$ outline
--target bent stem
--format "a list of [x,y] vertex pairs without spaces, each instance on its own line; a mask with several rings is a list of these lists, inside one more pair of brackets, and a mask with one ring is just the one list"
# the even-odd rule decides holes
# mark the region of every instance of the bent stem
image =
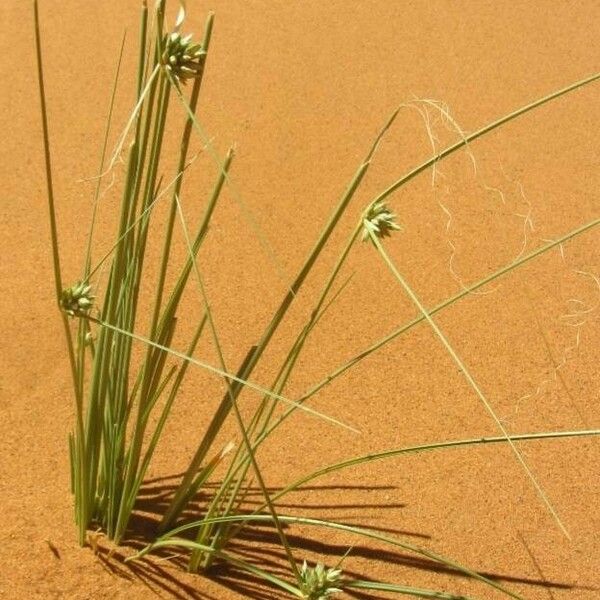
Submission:
[[[233,396],[232,383],[225,377],[229,400],[237,422],[255,474],[279,537],[296,580],[300,582],[300,573],[290,545],[279,520],[274,506],[271,501],[269,493],[255,455],[252,449],[250,440],[238,406],[237,399]],[[227,367],[206,291],[193,251],[187,226],[179,199],[175,196],[177,210],[186,242],[189,257],[192,262],[212,336],[214,345],[219,359],[220,368],[226,373]],[[194,571],[198,569],[201,556],[195,553],[190,560],[190,570]]]
[[481,137],[518,117],[560,97],[594,82],[600,80],[600,73],[596,73],[588,77],[578,81],[550,94],[532,102],[492,122],[473,133],[462,137],[459,141],[440,152],[418,166],[392,184],[372,201],[371,205],[384,200],[402,186],[422,172],[433,166],[439,161],[445,158],[480,137]]
[[464,362],[456,352],[445,335],[405,279],[400,273],[384,249],[377,235],[369,230],[370,237],[387,266],[401,285],[406,293],[418,308],[462,373],[509,444],[512,451],[536,490],[545,505],[566,537],[570,540],[570,535],[545,492],[542,488],[498,417],[478,384]]
[[[504,444],[518,442],[600,436],[600,429],[559,432],[544,432],[510,435],[508,440],[504,437],[482,437],[459,440],[438,442],[412,446],[375,453],[370,453],[335,463],[319,469],[295,481],[272,495],[272,500],[276,501],[287,494],[300,488],[304,485],[312,481],[330,473],[380,460],[398,457],[404,455],[439,450],[491,444]],[[265,507],[261,506],[256,509],[255,514],[263,511]]]
[[[382,137],[391,125],[397,113],[396,112],[378,135],[366,158],[359,167],[332,215],[327,223],[309,255],[256,346],[248,355],[244,365],[238,372],[237,378],[230,378],[243,384],[249,378],[258,363],[308,275],[318,258],[368,170],[372,158]],[[171,503],[160,524],[160,531],[166,531],[176,520],[188,501],[188,491],[190,483],[207,455],[210,446],[205,443],[201,443],[188,468],[181,483],[176,492]],[[232,400],[236,400],[244,387],[239,385],[231,388],[231,397],[228,390],[220,404],[231,408]],[[281,398],[280,394],[266,393],[272,397]],[[197,122],[195,116],[188,112],[193,121]]]

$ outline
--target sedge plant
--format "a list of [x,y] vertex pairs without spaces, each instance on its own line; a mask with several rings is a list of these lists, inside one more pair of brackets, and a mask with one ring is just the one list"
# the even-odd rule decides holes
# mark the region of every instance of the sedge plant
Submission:
[[[520,453],[517,443],[533,440],[598,435],[600,431],[544,432],[516,435],[508,434],[472,373],[433,317],[460,299],[548,251],[600,225],[598,218],[522,257],[434,307],[426,307],[387,254],[384,243],[402,230],[388,198],[412,179],[476,139],[531,110],[600,79],[598,73],[529,104],[461,139],[397,180],[367,204],[313,302],[309,316],[296,333],[274,379],[267,388],[252,381],[252,376],[349,206],[372,163],[381,140],[393,124],[398,112],[392,114],[367,152],[259,340],[249,348],[241,365],[234,371],[229,369],[197,258],[225,185],[241,200],[230,173],[234,156],[233,149],[220,158],[196,114],[213,31],[213,15],[207,17],[203,35],[198,41],[183,32],[186,5],[182,2],[173,27],[167,27],[166,0],[141,5],[138,61],[133,108],[109,158],[108,143],[123,48],[119,57],[100,157],[89,238],[80,277],[66,286],[61,268],[48,127],[37,0],[33,1],[55,291],[66,339],[75,401],[75,425],[69,439],[72,489],[79,543],[84,544],[89,529],[100,527],[116,545],[125,541],[141,488],[189,367],[204,369],[223,380],[225,392],[197,442],[196,449],[160,520],[158,537],[130,560],[136,560],[161,547],[174,546],[190,550],[189,571],[207,570],[217,559],[252,573],[294,597],[317,600],[351,589],[369,589],[427,598],[466,598],[446,592],[343,576],[343,565],[308,564],[293,548],[286,535],[287,525],[343,531],[364,539],[373,539],[442,564],[516,599],[519,595],[455,561],[396,537],[331,521],[280,513],[275,501],[322,475],[376,460],[395,458],[417,452],[487,444],[508,444],[561,528],[562,522]],[[463,373],[473,391],[499,429],[499,437],[436,442],[361,456],[324,467],[272,493],[265,483],[258,458],[260,446],[289,418],[301,409],[336,426],[348,426],[310,407],[307,402],[325,387],[367,357],[420,323],[428,324]],[[375,251],[373,257],[383,260],[420,314],[354,357],[296,399],[286,398],[286,387],[311,333],[349,282],[340,278],[351,251]],[[183,182],[193,160],[189,155],[191,135],[197,135],[216,166],[213,188],[207,192],[199,227],[190,232],[182,207]],[[273,525],[289,565],[291,577],[287,580],[229,550],[228,546],[244,527]],[[104,175],[115,170],[123,157],[124,166],[119,217],[111,249],[93,265],[95,224],[100,202],[100,183]],[[172,347],[184,295],[190,287],[196,286],[203,312],[184,352]],[[141,291],[148,271],[146,257],[150,245],[162,247],[153,297],[147,298]],[[167,275],[172,266],[175,227],[184,232],[187,255],[172,285]],[[181,524],[181,516],[210,480],[212,493],[198,519]],[[244,498],[251,478],[257,482],[265,501],[253,511],[244,510]],[[239,430],[241,443],[215,448],[220,432],[231,419]],[[165,137],[179,140],[179,154],[174,172],[165,174]],[[245,389],[262,396],[252,415],[245,418],[239,406]],[[219,365],[212,365],[194,357],[200,342],[213,346]],[[169,202],[161,239],[155,239],[155,206]],[[183,109],[184,118],[178,130],[166,127],[174,104]],[[101,291],[97,284],[100,267],[108,271],[106,286]],[[151,315],[146,330],[140,330],[141,307]],[[144,344],[141,359],[136,361],[133,342]]]

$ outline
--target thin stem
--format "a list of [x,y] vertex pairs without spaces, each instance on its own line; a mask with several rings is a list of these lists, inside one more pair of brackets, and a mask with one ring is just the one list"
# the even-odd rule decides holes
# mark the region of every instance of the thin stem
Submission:
[[[53,188],[51,160],[43,70],[40,31],[38,1],[34,0],[34,15],[37,70],[40,98],[42,121],[45,168],[49,214],[56,302],[60,310],[60,300],[63,288],[62,281],[55,204]],[[85,489],[85,484],[81,483],[86,476],[85,466],[82,462],[85,455],[85,444],[83,420],[83,399],[80,391],[78,367],[78,361],[75,355],[73,340],[66,314],[61,309],[61,318],[66,340],[76,404],[77,431],[76,436],[77,451],[70,453],[72,457],[77,456],[77,463],[72,470],[77,476],[78,482],[75,486],[76,494],[79,493],[80,502],[75,504],[78,515],[79,535],[79,541],[82,545],[85,541],[86,513],[87,502],[81,495],[81,490]]]
[[122,39],[113,85],[106,122],[103,144],[102,147],[97,179],[94,194],[92,218],[88,235],[84,271],[82,280],[87,280],[90,272],[91,262],[92,243],[94,235],[102,178],[102,174],[107,151],[109,134],[112,121],[112,117],[118,82],[126,38],[126,31]]
[[[272,500],[275,501],[306,484],[327,474],[348,468],[368,463],[409,454],[453,448],[459,448],[476,445],[499,444],[509,443],[506,437],[502,436],[482,437],[459,440],[431,443],[389,450],[377,453],[371,453],[359,456],[323,467],[291,483],[272,496]],[[516,442],[600,436],[600,429],[590,430],[555,432],[540,432],[524,434],[510,434],[509,441]],[[257,508],[255,513],[261,513],[265,508],[263,504]]]
[[53,262],[56,300],[58,302],[61,296],[63,285],[62,285],[60,260],[58,244],[58,238],[54,197],[48,127],[42,60],[38,5],[38,1],[34,0],[35,39],[36,43],[37,71],[40,96],[43,136],[45,166],[51,235],[52,253]]
[[[266,504],[273,519],[274,524],[293,572],[297,580],[300,581],[300,573],[291,548],[278,518],[277,513],[271,500],[261,471],[252,448],[251,443],[229,380],[225,379],[230,401],[246,448],[261,490],[265,498]],[[193,267],[200,290],[205,311],[221,369],[225,372],[227,368],[221,345],[203,281],[193,250],[187,226],[179,199],[175,196],[177,210],[186,242],[189,259],[192,261]]]
[[511,449],[535,488],[544,503],[566,537],[570,540],[570,535],[545,492],[537,481],[528,465],[514,443],[478,384],[465,364],[453,348],[445,334],[441,330],[405,279],[400,273],[385,251],[378,238],[371,229],[368,229],[370,237],[387,265],[407,294],[421,312],[456,364],[462,372],[468,382],[508,442]]
[[[595,219],[526,255],[473,284],[467,286],[456,294],[428,310],[430,315],[436,314],[477,290],[526,263],[556,247],[600,225],[600,219]],[[359,353],[338,368],[318,383],[313,386],[298,399],[300,403],[308,399],[349,369],[369,356],[374,352],[420,323],[427,319],[422,314],[396,329],[386,336]]]
[[382,201],[413,178],[433,165],[437,162],[458,150],[469,143],[522,115],[555,99],[570,92],[585,86],[600,79],[600,72],[581,80],[526,105],[466,136],[454,144],[426,161],[396,181],[374,199],[371,204]]
[[[266,394],[287,404],[293,405],[298,404],[281,395],[274,393],[259,385],[233,374],[220,369],[186,354],[132,332],[128,331],[97,318],[83,314],[78,317],[85,319],[111,331],[128,337],[139,342],[152,346],[157,349],[189,362],[219,376],[241,384],[262,394]],[[320,412],[305,406],[298,406],[304,411],[315,416],[356,433],[361,433],[354,428]]]

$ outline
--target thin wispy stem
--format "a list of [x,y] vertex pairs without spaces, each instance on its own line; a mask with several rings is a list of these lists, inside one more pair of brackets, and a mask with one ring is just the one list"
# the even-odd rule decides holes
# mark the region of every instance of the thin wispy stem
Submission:
[[422,314],[451,357],[463,374],[467,381],[478,397],[498,428],[503,434],[516,458],[529,478],[541,499],[566,537],[570,540],[570,535],[549,498],[537,480],[504,426],[496,414],[489,401],[471,372],[451,344],[449,340],[434,320],[412,288],[398,270],[384,249],[377,235],[369,230],[370,237],[386,264],[406,293]]

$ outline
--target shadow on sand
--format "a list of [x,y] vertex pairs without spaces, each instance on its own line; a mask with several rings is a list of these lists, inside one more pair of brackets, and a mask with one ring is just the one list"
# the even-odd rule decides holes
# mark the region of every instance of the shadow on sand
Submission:
[[[164,513],[180,476],[174,476],[147,481],[141,491],[128,535],[123,546],[114,549],[101,543],[96,546],[97,555],[104,568],[114,575],[129,580],[139,580],[154,596],[187,600],[221,600],[222,596],[203,590],[202,577],[208,577],[215,584],[251,600],[277,600],[289,596],[278,588],[271,588],[262,578],[218,560],[202,575],[186,574],[188,554],[163,548],[138,561],[123,562],[125,558],[140,550],[156,538],[160,516]],[[243,527],[228,544],[228,550],[246,562],[254,564],[283,579],[290,580],[290,569],[275,530],[269,523]],[[300,507],[304,516],[308,516],[311,510],[328,510],[327,519],[409,539],[416,544],[432,537],[423,533],[381,527],[359,522],[368,518],[370,509],[387,510],[401,508],[406,505],[395,503],[356,503],[316,504],[277,502],[277,507],[287,514]],[[432,560],[395,550],[384,550],[363,543],[352,546],[351,557],[459,578],[466,578],[463,573]],[[341,558],[348,550],[348,545],[325,543],[298,533],[298,527],[284,525],[287,539],[299,556],[314,554]],[[599,590],[545,579],[540,572],[540,578],[520,577],[496,572],[480,572],[483,576],[502,584],[523,584],[545,590],[550,600],[554,597],[553,590]],[[341,494],[390,490],[394,488],[383,486],[332,486],[306,486],[301,490],[324,491]],[[180,518],[178,524],[188,523],[198,519],[211,493],[210,486],[201,493]],[[262,503],[262,492],[258,489],[250,489],[246,496],[244,510],[249,513]],[[391,596],[347,589],[346,596],[362,600],[383,600]],[[345,577],[368,580],[366,573],[344,569]],[[190,529],[189,539],[193,539],[195,531]],[[354,509],[355,515],[343,512]]]

